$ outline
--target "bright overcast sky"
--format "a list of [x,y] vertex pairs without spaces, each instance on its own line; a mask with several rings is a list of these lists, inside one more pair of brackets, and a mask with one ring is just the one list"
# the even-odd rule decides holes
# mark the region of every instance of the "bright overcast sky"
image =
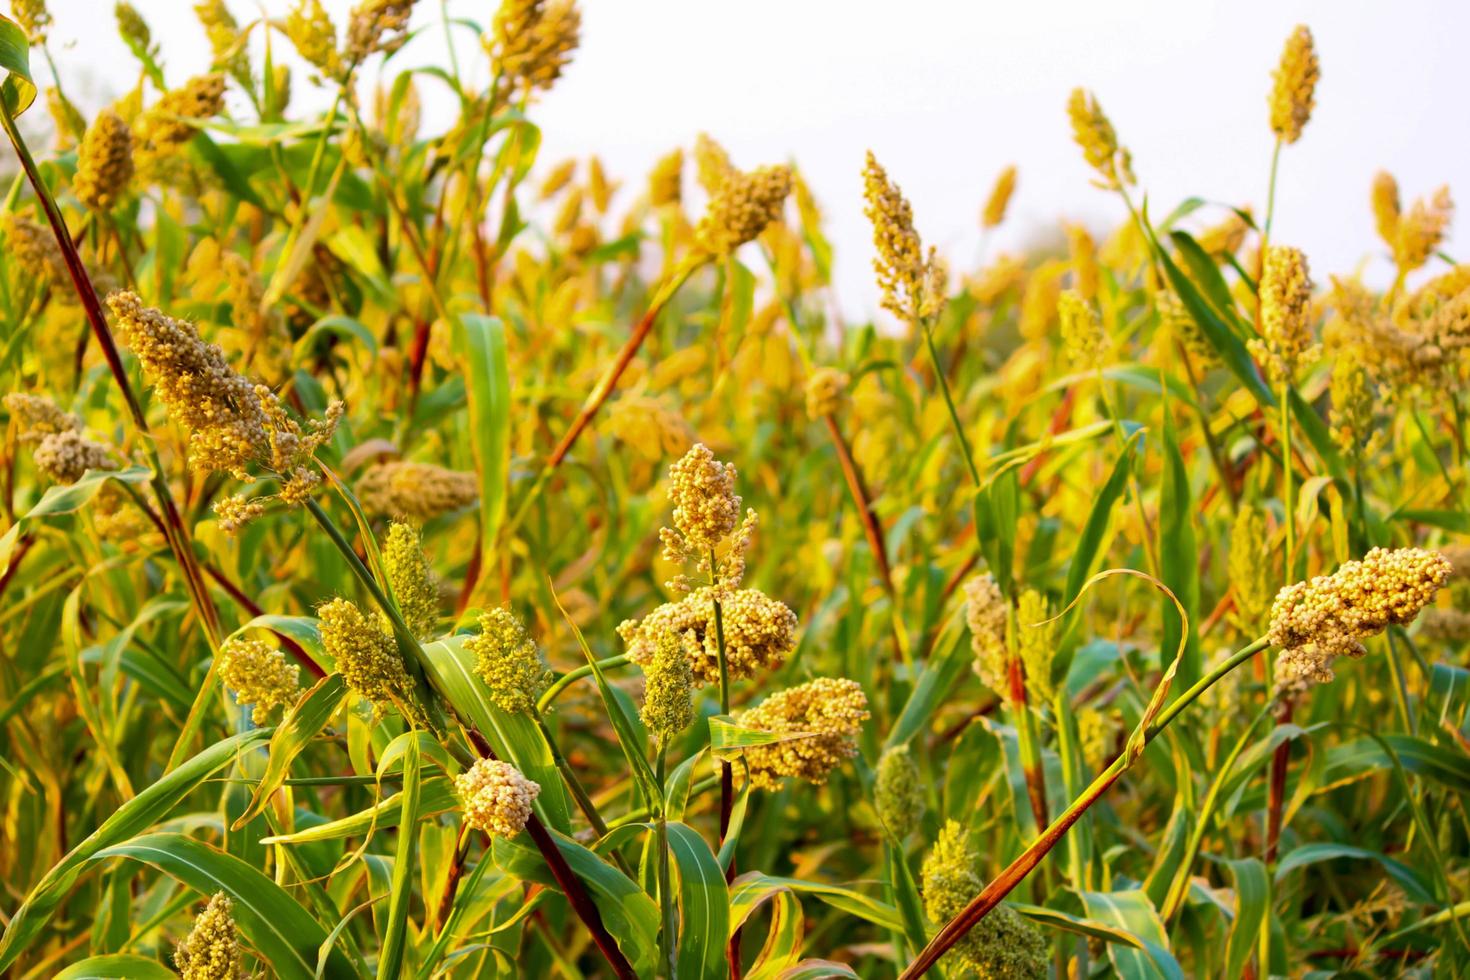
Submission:
[[[860,195],[863,152],[871,147],[910,197],[921,233],[966,270],[978,246],[977,213],[995,173],[1014,162],[1021,178],[1008,223],[991,248],[1016,248],[1059,219],[1082,220],[1101,231],[1121,216],[1115,199],[1094,188],[1069,134],[1064,104],[1072,86],[1092,88],[1128,146],[1155,216],[1189,196],[1262,206],[1272,142],[1265,118],[1270,73],[1292,26],[1305,21],[1315,34],[1323,68],[1316,111],[1301,141],[1283,155],[1276,237],[1306,250],[1318,281],[1368,262],[1374,279],[1383,278],[1367,197],[1373,172],[1385,167],[1398,176],[1406,201],[1446,183],[1469,196],[1470,62],[1462,52],[1470,29],[1470,4],[1147,0],[993,4],[934,0],[740,0],[583,0],[584,40],[574,65],[532,114],[543,129],[542,169],[569,155],[599,154],[615,176],[638,188],[653,159],[705,129],[724,143],[741,166],[795,159],[830,217],[842,304],[850,317],[874,311],[877,297],[867,272],[871,251]],[[130,84],[134,63],[114,34],[107,0],[49,0],[59,61],[75,68],[84,103],[104,100],[103,82]],[[209,54],[187,0],[134,0],[159,40],[171,82],[205,68]],[[437,0],[421,0],[415,24],[432,26],[400,56],[404,65],[445,62]],[[448,0],[451,14],[489,23],[495,0]],[[453,108],[425,81],[426,118],[443,122]],[[229,0],[242,24],[259,14],[256,3]],[[463,32],[459,55],[468,64],[480,51]],[[339,26],[352,0],[326,0]],[[289,0],[263,0],[271,14],[284,13]]]

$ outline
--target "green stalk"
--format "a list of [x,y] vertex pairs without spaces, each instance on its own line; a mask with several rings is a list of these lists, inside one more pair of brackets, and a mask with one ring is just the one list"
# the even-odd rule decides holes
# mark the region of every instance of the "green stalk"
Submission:
[[[537,701],[536,710],[543,713],[564,690],[576,681],[593,674],[592,665],[585,664],[564,674],[551,684]],[[626,665],[631,662],[627,655],[617,655],[597,661],[597,668],[603,670]]]
[[[539,710],[532,710],[531,715],[551,751],[555,765],[561,773],[580,809],[599,838],[605,837],[609,829],[593,802],[563,754]],[[611,852],[614,860],[624,874],[636,880],[635,875],[623,856],[616,849]]]
[[1206,690],[1232,670],[1269,646],[1269,639],[1262,637],[1232,655],[1204,676],[1159,713],[1156,719],[1144,729],[1140,744],[1116,758],[1037,839],[941,929],[920,954],[902,973],[899,980],[914,980],[924,974],[1029,874],[1091,806],[1130,768],[1142,757],[1142,749],[1147,745]]
[[[658,816],[656,823],[656,844],[658,851],[658,891],[662,928],[660,934],[660,952],[670,978],[676,976],[676,925],[673,896],[671,887],[670,856],[667,828],[667,809],[665,801],[660,801]],[[661,739],[657,755],[656,776],[662,793],[666,796],[666,767],[667,743]]]
[[1195,823],[1160,913],[1165,923],[1170,922],[1181,909],[1187,895],[1191,869],[1197,857],[1210,819],[1219,801],[1219,797],[1239,757],[1244,750],[1257,727],[1269,715],[1270,705],[1266,706],[1256,716],[1242,733],[1221,765],[1198,810]]
[[938,386],[943,396],[952,426],[974,485],[978,490],[982,485],[982,480],[950,390],[944,369],[938,356],[928,318],[916,317],[925,340],[925,344]]
[[1295,510],[1293,496],[1290,406],[1290,381],[1282,381],[1280,398],[1281,404],[1283,501],[1285,533],[1285,555],[1284,584],[1288,585],[1298,580],[1294,573],[1295,559]]

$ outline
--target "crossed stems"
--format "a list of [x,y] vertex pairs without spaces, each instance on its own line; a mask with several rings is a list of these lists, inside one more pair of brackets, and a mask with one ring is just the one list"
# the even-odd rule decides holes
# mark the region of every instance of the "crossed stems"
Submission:
[[1269,641],[1262,637],[1233,654],[1184,692],[1143,729],[1141,740],[1130,740],[1130,748],[1117,757],[1027,849],[998,875],[953,918],[947,922],[900,976],[899,980],[914,980],[928,972],[946,952],[958,942],[993,909],[1033,870],[1081,817],[1117,780],[1141,758],[1143,749],[1198,697],[1221,678],[1269,646]]

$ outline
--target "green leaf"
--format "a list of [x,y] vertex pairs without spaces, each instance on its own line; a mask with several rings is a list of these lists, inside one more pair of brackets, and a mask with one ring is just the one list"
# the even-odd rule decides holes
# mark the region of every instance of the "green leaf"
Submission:
[[[242,860],[179,833],[159,833],[139,837],[98,852],[93,859],[124,857],[146,863],[168,874],[206,897],[223,890],[232,900],[234,920],[242,933],[279,977],[315,980],[318,949],[327,939],[327,930],[281,886]],[[346,978],[359,976],[348,957],[338,949],[327,957],[324,978]]]
[[800,902],[794,894],[785,890],[775,893],[772,899],[771,924],[761,951],[746,973],[745,980],[771,980],[782,975],[799,962],[805,933],[805,921]]
[[684,823],[669,823],[667,829],[670,854],[679,873],[681,926],[676,974],[681,978],[704,978],[714,980],[728,975],[729,969],[726,958],[726,940],[729,933],[729,894],[722,868],[704,838]]
[[1172,231],[1170,237],[1189,269],[1193,279],[1201,289],[1202,297],[1210,304],[1212,311],[1229,325],[1238,336],[1245,331],[1245,325],[1241,319],[1229,288],[1217,265],[1188,233],[1181,231]]
[[828,980],[828,978],[851,978],[857,980],[858,976],[849,965],[833,961],[812,958],[804,960],[779,974],[781,980]]
[[1283,857],[1276,868],[1274,879],[1278,884],[1295,870],[1316,863],[1340,859],[1370,860],[1379,863],[1385,872],[1399,884],[1413,901],[1432,904],[1435,900],[1432,889],[1415,870],[1404,864],[1379,852],[1351,845],[1332,843],[1313,843],[1300,846]]
[[463,648],[464,635],[454,635],[423,645],[428,670],[435,676],[435,683],[459,714],[472,724],[491,744],[497,756],[513,764],[530,779],[541,785],[541,791],[533,805],[548,827],[569,833],[571,824],[570,800],[550,749],[532,719],[525,715],[507,713],[494,704],[484,683],[474,671],[474,655]]
[[782,890],[811,895],[831,906],[891,931],[900,932],[903,928],[901,916],[893,906],[844,886],[785,877],[767,875],[761,872],[749,872],[738,877],[730,886],[730,932],[737,930],[760,904]]
[[896,907],[903,921],[903,935],[910,947],[909,955],[916,955],[927,943],[925,920],[920,894],[902,845],[890,839],[884,838],[884,853],[888,880],[895,902]]
[[334,673],[318,681],[287,713],[271,738],[266,767],[249,803],[230,829],[238,831],[265,808],[270,798],[288,777],[291,764],[325,726],[346,697],[347,687],[341,675]]
[[1177,670],[1181,683],[1186,687],[1199,678],[1201,671],[1199,643],[1193,624],[1198,617],[1200,590],[1198,561],[1199,555],[1193,520],[1193,508],[1187,470],[1180,451],[1171,413],[1165,412],[1163,435],[1164,472],[1159,515],[1159,555],[1161,579],[1183,607],[1182,613],[1168,595],[1162,598],[1163,629],[1160,647],[1165,667],[1183,641],[1184,653]]
[[797,741],[814,737],[815,732],[774,732],[743,727],[734,723],[730,716],[713,715],[708,718],[711,751],[719,758],[731,758],[737,756],[743,749],[774,744],[789,741]]
[[1144,948],[1143,941],[1127,930],[1097,920],[1076,916],[1054,909],[1021,903],[1007,902],[1008,906],[1024,917],[1044,926],[1075,934],[1103,940],[1110,943],[1117,943],[1139,949]]
[[[297,845],[368,835],[374,830],[395,827],[402,815],[402,793],[394,793],[368,808],[343,818],[309,827],[290,834],[277,835],[264,838],[259,842],[266,845],[282,844]],[[445,778],[432,778],[423,782],[419,810],[421,816],[429,816],[459,809],[461,804],[450,780]]]
[[90,470],[73,484],[51,486],[29,512],[20,517],[0,538],[0,572],[8,567],[11,556],[21,536],[25,534],[37,523],[47,518],[74,513],[89,503],[109,480],[136,484],[148,481],[151,473],[140,465],[119,470],[106,471]]
[[1115,925],[1137,937],[1143,944],[1141,949],[1115,943],[1107,947],[1108,955],[1117,975],[1125,980],[1152,980],[1159,977],[1168,980],[1184,980],[1184,974],[1176,959],[1169,951],[1163,924],[1156,909],[1140,889],[1105,893],[1083,891],[1078,893],[1089,916],[1102,923]]
[[935,649],[945,651],[937,657],[931,655],[884,744],[884,748],[891,748],[909,741],[929,724],[937,707],[942,703],[966,669],[971,657],[969,638],[963,615],[959,613],[952,618],[935,644]]
[[271,729],[258,729],[227,738],[208,747],[127,801],[49,871],[14,912],[0,941],[0,974],[10,966],[44,927],[52,914],[73,886],[89,860],[104,848],[131,838],[168,815],[181,800],[213,774],[234,760],[237,754],[264,742],[271,733]]
[[1224,977],[1244,976],[1245,968],[1258,941],[1261,928],[1270,910],[1270,881],[1264,863],[1255,857],[1223,861],[1230,870],[1236,895],[1236,908],[1226,948]]
[[0,96],[8,113],[13,117],[22,114],[32,103],[36,96],[36,88],[31,75],[29,64],[29,40],[20,26],[8,17],[0,15],[0,69],[5,69],[6,77],[0,84]]
[[[1091,510],[1070,560],[1063,599],[1063,609],[1068,609],[1062,633],[1065,637],[1080,615],[1080,609],[1075,606],[1087,578],[1091,575],[1106,534],[1114,508],[1124,493],[1133,464],[1135,441],[1142,436],[1136,432],[1126,443],[1109,476],[1095,498]],[[1064,657],[1057,657],[1053,663],[1052,680],[1059,683],[1066,676],[1073,658],[1070,652]]]
[[1182,271],[1149,230],[1149,239],[1153,252],[1163,267],[1171,286],[1208,341],[1215,349],[1226,366],[1251,392],[1262,407],[1271,408],[1276,406],[1276,399],[1261,376],[1244,343],[1212,309],[1193,282]]
[[108,954],[88,958],[72,964],[53,976],[53,980],[177,980],[178,975],[158,961],[131,954]]
[[359,343],[371,357],[376,358],[379,349],[377,339],[369,329],[357,319],[343,315],[335,314],[322,317],[312,324],[294,344],[292,361],[293,367],[305,364],[317,352],[317,338],[328,335]]
[[478,314],[462,314],[459,318],[465,361],[466,389],[473,447],[480,487],[481,560],[487,568],[493,566],[496,544],[505,515],[510,459],[510,422],[511,388],[504,326],[499,318]]
[[641,748],[644,740],[639,738],[637,724],[625,709],[623,702],[616,697],[583,634],[557,598],[553,587],[552,596],[565,621],[572,631],[589,665],[608,716],[618,737],[618,742],[635,780],[648,801],[662,801],[660,783]]
[[418,836],[417,827],[421,794],[419,732],[409,732],[395,740],[395,744],[403,742],[403,772],[404,784],[398,833],[398,845],[393,864],[393,874],[387,924],[377,965],[377,976],[383,980],[397,978],[402,970],[408,926],[408,917],[413,898],[413,883]]
[[[589,850],[565,836],[553,831],[551,836],[561,850],[573,872],[587,886],[607,929],[640,977],[652,975],[656,969],[657,941],[660,919],[658,906],[637,884]],[[492,849],[494,863],[503,871],[520,879],[559,889],[541,853],[534,848],[501,838],[494,838]]]

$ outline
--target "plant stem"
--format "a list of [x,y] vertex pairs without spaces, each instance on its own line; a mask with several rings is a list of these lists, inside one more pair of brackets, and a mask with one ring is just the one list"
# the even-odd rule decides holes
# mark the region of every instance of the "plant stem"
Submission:
[[[676,975],[676,926],[673,897],[671,888],[670,855],[668,842],[666,801],[661,801],[656,826],[656,845],[658,849],[658,889],[662,928],[660,934],[660,949],[663,961],[671,978]],[[666,795],[666,767],[667,745],[661,738],[657,756],[656,775],[661,791]]]
[[[593,674],[592,665],[585,664],[564,674],[550,685],[538,700],[536,707],[538,712],[544,712],[563,691],[576,681]],[[631,662],[626,655],[618,655],[597,661],[597,667],[602,670],[625,665]]]
[[687,259],[660,288],[621,349],[591,392],[566,432],[549,456],[503,532],[507,537],[515,533],[552,474],[559,466],[613,390],[651,331],[660,313],[691,274],[706,261],[707,257]]
[[[1125,751],[1093,781],[1073,803],[1019,856],[943,927],[900,976],[899,980],[912,980],[923,975],[1031,872],[1077,821],[1141,756],[1141,752],[1132,757]],[[1160,712],[1157,718],[1144,730],[1142,744],[1147,745],[1202,693],[1232,670],[1269,646],[1269,641],[1263,637],[1238,651],[1203,677]]]
[[928,318],[918,316],[917,321],[923,334],[931,365],[935,373],[936,382],[942,393],[955,434],[974,485],[978,490],[983,484],[967,437],[951,394],[945,372],[938,356]]
[[1188,892],[1188,885],[1191,869],[1198,855],[1204,835],[1219,798],[1237,760],[1244,750],[1258,725],[1269,715],[1269,706],[1261,710],[1242,733],[1222,763],[1203,800],[1198,809],[1194,826],[1160,914],[1166,924],[1172,920],[1182,907]]
[[[563,777],[579,807],[599,839],[607,835],[608,827],[588,794],[571,768],[539,710],[534,710],[532,714],[533,719],[550,748],[554,762]],[[631,878],[635,878],[631,868],[619,851],[614,849],[611,855],[621,871]]]

